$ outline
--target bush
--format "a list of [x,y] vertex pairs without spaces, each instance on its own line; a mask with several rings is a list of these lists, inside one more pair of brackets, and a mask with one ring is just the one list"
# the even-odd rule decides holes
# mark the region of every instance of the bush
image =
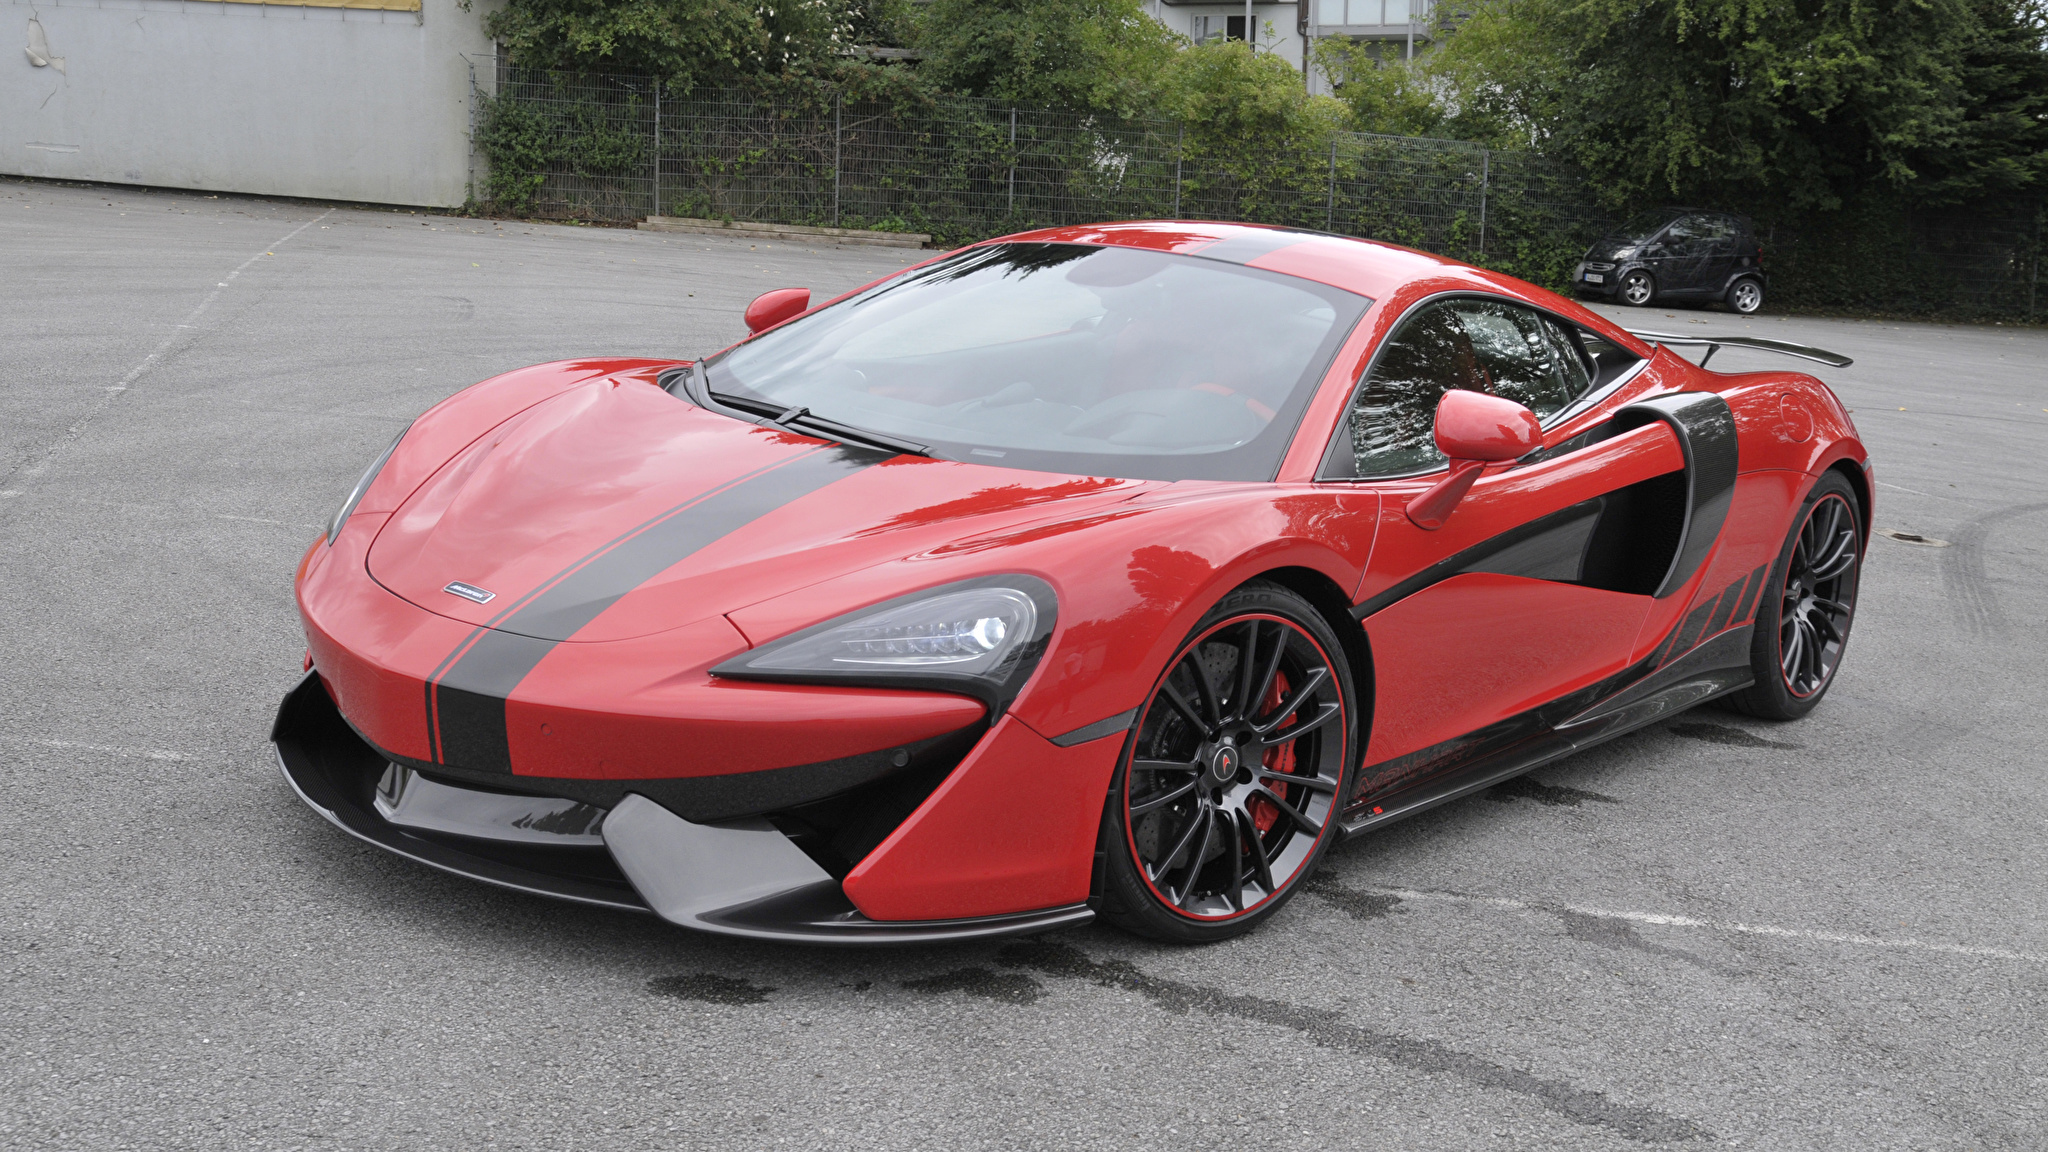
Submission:
[[638,92],[573,86],[559,79],[549,85],[553,99],[539,98],[530,88],[494,97],[480,93],[475,144],[488,163],[486,198],[496,209],[518,215],[530,214],[550,172],[565,172],[596,181],[634,177],[648,160],[649,129],[641,123],[652,104]]

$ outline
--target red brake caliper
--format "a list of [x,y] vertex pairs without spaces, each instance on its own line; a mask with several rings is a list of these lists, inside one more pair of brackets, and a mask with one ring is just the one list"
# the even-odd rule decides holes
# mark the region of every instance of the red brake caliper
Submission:
[[[1296,755],[1294,744],[1267,749],[1263,754],[1262,763],[1267,769],[1291,774],[1295,771]],[[1253,797],[1247,807],[1260,834],[1268,832],[1280,816],[1277,807],[1262,797]],[[1285,672],[1278,672],[1260,708],[1261,712],[1278,706],[1285,698],[1288,688],[1288,680]],[[1267,780],[1267,787],[1284,800],[1289,799],[1290,786]],[[1284,730],[1289,724],[1291,717],[1281,719],[1276,728]]]

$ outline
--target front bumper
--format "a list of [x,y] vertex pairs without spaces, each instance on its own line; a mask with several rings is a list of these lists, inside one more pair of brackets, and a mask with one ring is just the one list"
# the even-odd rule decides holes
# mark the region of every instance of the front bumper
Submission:
[[1573,289],[1581,296],[1611,297],[1616,294],[1623,269],[1619,264],[1601,268],[1591,268],[1584,262],[1575,268],[1572,278]]
[[882,921],[861,914],[838,881],[771,823],[758,818],[696,824],[635,791],[604,809],[574,797],[523,796],[425,776],[432,816],[378,798],[378,782],[399,767],[359,736],[342,716],[315,672],[309,672],[283,700],[272,734],[281,770],[301,799],[332,823],[361,840],[434,868],[514,890],[616,910],[652,912],[678,925],[726,935],[819,944],[913,944],[1007,936],[1081,924],[1094,917],[1086,903],[967,919]]

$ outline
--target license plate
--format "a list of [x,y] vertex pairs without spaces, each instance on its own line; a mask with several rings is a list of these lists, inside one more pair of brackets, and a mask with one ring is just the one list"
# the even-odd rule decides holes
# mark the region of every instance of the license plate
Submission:
[[1604,283],[1604,277],[1601,273],[1584,273],[1584,280],[1591,283]]

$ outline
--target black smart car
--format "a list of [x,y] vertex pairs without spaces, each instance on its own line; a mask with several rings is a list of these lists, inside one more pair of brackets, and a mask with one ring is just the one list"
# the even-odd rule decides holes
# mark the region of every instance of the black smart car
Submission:
[[1635,307],[1657,302],[1723,302],[1740,314],[1756,313],[1763,305],[1766,280],[1759,247],[1748,219],[1728,213],[1676,207],[1643,211],[1590,247],[1574,274],[1574,287],[1582,298],[1616,299]]

